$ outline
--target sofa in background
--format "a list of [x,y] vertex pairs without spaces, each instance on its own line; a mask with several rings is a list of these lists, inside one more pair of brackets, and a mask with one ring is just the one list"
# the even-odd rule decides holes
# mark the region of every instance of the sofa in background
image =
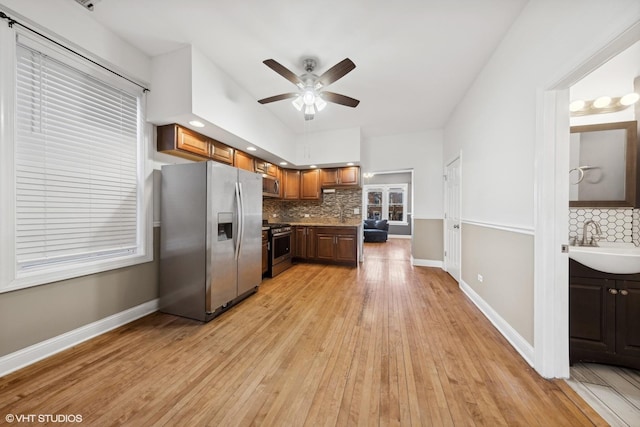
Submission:
[[364,242],[386,242],[388,237],[389,224],[386,219],[383,220],[367,219],[364,222],[363,231],[364,229]]

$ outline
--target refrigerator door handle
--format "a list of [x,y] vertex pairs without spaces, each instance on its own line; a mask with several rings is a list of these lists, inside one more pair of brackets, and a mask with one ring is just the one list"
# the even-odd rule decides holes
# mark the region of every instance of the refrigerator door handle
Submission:
[[236,237],[236,241],[235,252],[234,257],[236,261],[239,259],[240,242],[241,238],[242,219],[241,196],[239,184],[237,181],[235,184],[236,206],[237,224]]
[[238,258],[242,250],[242,247],[244,240],[245,225],[244,220],[245,213],[244,204],[245,204],[243,188],[242,183],[238,183],[239,192],[240,198],[240,207],[239,218],[241,219],[240,226],[240,234],[239,241]]

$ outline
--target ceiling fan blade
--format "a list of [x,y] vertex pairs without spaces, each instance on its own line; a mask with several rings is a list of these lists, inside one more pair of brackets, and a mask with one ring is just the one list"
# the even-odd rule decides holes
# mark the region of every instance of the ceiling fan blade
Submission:
[[320,76],[317,80],[322,86],[326,86],[336,81],[344,76],[351,71],[356,67],[354,63],[348,58],[347,58],[335,65]]
[[356,99],[343,95],[331,92],[323,91],[321,94],[322,98],[326,101],[343,105],[350,107],[356,107],[360,101]]
[[262,99],[258,100],[259,103],[264,104],[278,101],[293,98],[299,96],[299,94],[297,93],[284,93],[286,94],[282,94]]
[[304,82],[294,73],[276,61],[272,59],[266,59],[263,63],[282,76],[293,83],[300,87],[304,87]]

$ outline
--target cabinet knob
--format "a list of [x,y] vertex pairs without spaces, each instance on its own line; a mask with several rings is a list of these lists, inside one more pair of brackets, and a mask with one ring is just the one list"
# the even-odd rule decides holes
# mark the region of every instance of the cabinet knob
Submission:
[[628,295],[628,291],[626,290],[620,290],[620,294],[622,294],[624,296]]
[[614,295],[618,294],[618,290],[613,288],[609,288],[608,291],[609,293]]

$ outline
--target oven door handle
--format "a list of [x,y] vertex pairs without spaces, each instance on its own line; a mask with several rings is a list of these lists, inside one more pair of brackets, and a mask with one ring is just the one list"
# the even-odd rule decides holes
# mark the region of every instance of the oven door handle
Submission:
[[289,235],[291,235],[291,232],[289,231],[286,232],[278,233],[272,235],[272,237],[279,237]]

